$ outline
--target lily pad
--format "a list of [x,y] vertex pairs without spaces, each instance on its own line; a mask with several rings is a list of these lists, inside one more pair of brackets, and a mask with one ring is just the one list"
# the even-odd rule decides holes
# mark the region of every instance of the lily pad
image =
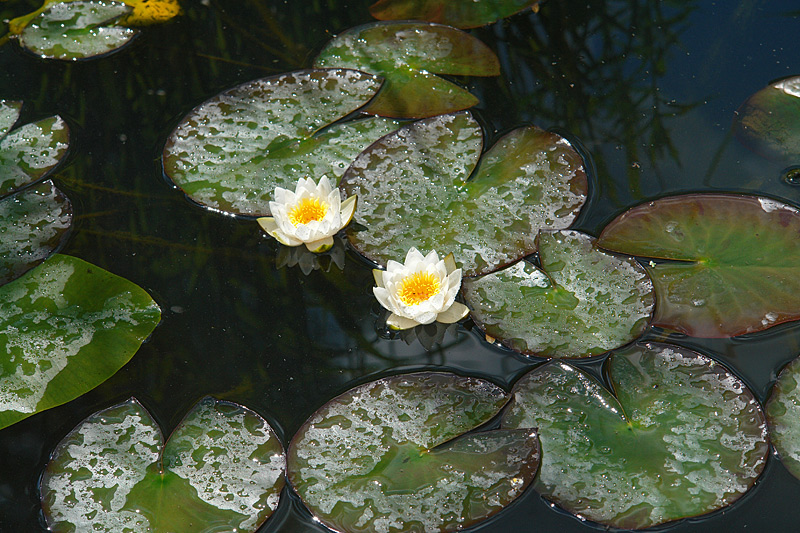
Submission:
[[765,410],[769,425],[769,432],[771,440],[777,450],[783,464],[795,477],[800,478],[800,357],[788,364],[780,373],[767,401]]
[[[13,129],[3,137],[0,137],[0,198],[42,178],[58,164],[67,151],[69,133],[66,123],[57,115]],[[5,125],[9,124],[10,118],[6,118]]]
[[542,464],[534,487],[546,498],[578,516],[614,527],[639,529],[682,518],[701,515],[730,504],[750,489],[762,471],[769,451],[765,418],[754,396],[740,380],[712,360],[687,349],[648,342],[610,355],[607,371],[615,396],[588,374],[562,361],[552,361],[522,376],[512,391],[513,402],[501,421],[504,428],[538,427],[542,450]]
[[480,128],[469,111],[416,121],[381,139],[362,153],[344,175],[341,186],[348,195],[358,194],[359,203],[354,220],[364,228],[348,227],[348,237],[356,249],[371,260],[384,265],[391,259],[402,262],[408,249],[415,247],[424,252],[436,250],[442,257],[452,252],[465,276],[487,273],[534,252],[536,235],[540,229],[565,229],[572,223],[586,199],[587,183],[581,157],[563,137],[532,126],[515,130],[502,138],[481,158],[483,140]]
[[144,407],[135,398],[96,413],[80,424],[60,442],[47,466],[41,482],[42,505],[49,530],[59,532],[77,531],[145,533],[238,531],[253,532],[268,518],[277,506],[283,485],[285,459],[281,443],[268,423],[255,412],[235,404],[206,397],[193,407],[165,444],[159,427]]
[[496,21],[537,5],[540,0],[493,0],[489,2],[480,2],[473,0],[380,0],[370,7],[370,14],[378,20],[422,20],[444,24],[460,28],[472,28],[490,24]]
[[305,423],[293,438],[288,451],[287,474],[292,485],[317,519],[334,530],[351,532],[398,531],[452,531],[466,527],[499,511],[522,493],[533,477],[538,466],[539,450],[535,432],[531,430],[497,430],[461,435],[490,420],[508,400],[505,391],[485,380],[461,377],[447,373],[421,372],[384,378],[352,389],[327,403]]
[[160,309],[145,291],[131,282],[74,257],[57,254],[15,280],[0,287],[0,374],[0,429],[34,414],[65,403],[89,391],[117,372],[133,355],[160,321]]
[[474,321],[489,335],[512,349],[526,354],[550,357],[585,357],[602,353],[625,344],[640,336],[648,323],[654,304],[653,287],[643,268],[634,259],[614,256],[597,249],[593,237],[574,231],[544,231],[539,234],[538,247],[542,269],[524,261],[483,277],[464,280],[463,293]]
[[14,101],[0,100],[0,139],[2,139],[13,126],[19,118],[22,105],[22,102]]
[[378,95],[364,110],[375,115],[411,118],[424,118],[466,109],[477,104],[479,100],[466,90],[436,75],[499,76],[499,62],[495,54],[478,39],[452,27],[436,24],[397,22],[393,23],[374,23],[356,27],[337,36],[326,45],[315,60],[315,67],[352,68],[382,76],[386,80]]
[[38,185],[9,196],[0,200],[0,285],[18,277],[47,258],[62,245],[72,222],[72,207],[68,198],[55,187],[51,181],[46,181]]
[[788,159],[796,160],[800,154],[800,76],[794,76],[773,83],[750,96],[738,110],[733,123],[733,130],[738,139],[755,152],[767,158]]
[[50,4],[24,26],[18,36],[19,44],[39,56],[46,59],[73,60],[84,59],[104,55],[119,49],[126,44],[138,34],[137,30],[113,25],[114,21],[132,12],[132,8],[122,3],[89,0],[85,1],[78,0]]
[[171,134],[164,151],[164,167],[168,176],[195,202],[218,210],[241,215],[270,216],[269,204],[276,186],[293,190],[299,178],[313,178],[316,182],[323,174],[337,181],[359,152],[374,141],[399,127],[395,121],[375,117],[329,126],[334,122],[363,106],[380,89],[380,78],[359,71],[342,69],[299,70],[298,71],[252,81],[221,93],[192,110]]
[[668,261],[650,264],[647,269],[653,281],[656,294],[656,310],[652,324],[697,337],[726,337],[761,331],[776,324],[800,318],[800,242],[797,238],[800,228],[800,212],[789,205],[763,197],[716,194],[692,194],[664,198],[638,206],[620,215],[604,229],[597,242],[600,247],[625,254]]

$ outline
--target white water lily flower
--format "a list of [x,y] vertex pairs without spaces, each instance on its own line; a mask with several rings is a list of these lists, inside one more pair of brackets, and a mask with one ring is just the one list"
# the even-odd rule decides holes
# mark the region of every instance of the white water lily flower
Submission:
[[260,217],[258,222],[262,229],[286,246],[298,246],[304,243],[310,251],[317,253],[326,251],[332,247],[334,235],[351,221],[356,207],[356,196],[352,196],[341,202],[339,189],[331,186],[327,176],[323,176],[317,185],[311,178],[301,178],[298,183],[294,192],[277,186],[274,193],[275,200],[269,204],[272,217]]
[[469,310],[465,305],[454,301],[461,284],[461,269],[457,267],[452,253],[440,261],[435,250],[424,256],[415,248],[410,248],[403,264],[389,259],[386,270],[373,270],[377,287],[372,288],[375,296],[382,306],[391,312],[386,324],[393,329],[407,329],[420,324],[428,324],[436,321],[444,323],[454,323],[466,316]]

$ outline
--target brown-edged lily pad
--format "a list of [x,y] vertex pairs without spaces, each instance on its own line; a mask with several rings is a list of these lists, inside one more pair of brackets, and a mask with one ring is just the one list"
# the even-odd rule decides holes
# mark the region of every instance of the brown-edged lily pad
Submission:
[[333,530],[351,532],[398,531],[453,531],[462,529],[497,512],[520,495],[536,473],[540,454],[534,430],[497,430],[463,434],[490,420],[508,400],[505,391],[488,381],[445,373],[422,372],[388,377],[359,386],[335,398],[316,412],[295,435],[288,450],[287,473],[291,484],[317,519]]
[[72,207],[68,198],[55,187],[51,181],[46,181],[35,186],[0,199],[0,285],[21,275],[47,258],[63,244],[72,222]]
[[86,531],[116,533],[218,532],[222,531],[253,532],[275,511],[284,482],[285,459],[282,446],[273,430],[261,416],[245,407],[207,397],[194,406],[165,443],[160,429],[146,409],[134,399],[95,413],[80,424],[60,442],[47,466],[41,482],[42,505],[49,531],[61,532]]
[[370,7],[370,13],[378,20],[422,20],[444,24],[460,28],[471,28],[486,25],[524,10],[538,5],[540,0],[498,0],[486,1],[464,0],[380,0]]
[[464,280],[463,293],[473,319],[487,334],[513,349],[526,354],[550,357],[584,357],[599,354],[628,343],[641,335],[651,315],[654,301],[652,284],[641,266],[633,259],[611,255],[596,248],[594,238],[577,231],[541,231],[537,241],[542,269],[524,261],[482,277]]
[[581,157],[565,138],[533,126],[517,129],[503,137],[482,157],[483,136],[480,128],[469,112],[465,111],[416,121],[379,140],[358,156],[343,178],[341,186],[347,195],[358,194],[359,202],[354,219],[357,224],[348,227],[348,237],[357,250],[370,259],[384,265],[391,259],[402,262],[411,246],[426,253],[434,249],[442,257],[452,252],[465,276],[487,273],[536,251],[535,239],[539,229],[565,229],[573,222],[586,198],[587,182]]
[[750,96],[738,110],[733,123],[733,130],[739,140],[758,154],[770,158],[797,160],[800,156],[800,76],[793,76],[773,83]]
[[604,229],[597,242],[600,247],[624,254],[660,260],[647,266],[656,291],[656,310],[652,324],[697,337],[726,337],[761,331],[779,323],[800,319],[800,212],[792,206],[764,197],[716,194],[691,194],[664,198],[638,206],[621,214]]
[[800,478],[800,358],[796,358],[781,371],[768,399],[765,409],[769,424],[769,432],[771,440],[777,450],[783,464],[795,477]]
[[400,126],[396,121],[375,117],[330,125],[366,104],[380,88],[381,79],[363,72],[345,69],[318,69],[298,71],[251,81],[221,93],[192,110],[179,124],[169,137],[164,152],[164,168],[167,175],[195,202],[214,209],[238,215],[270,216],[269,203],[277,186],[294,191],[299,178],[312,178],[316,183],[324,174],[336,183],[354,158],[371,143]]
[[519,380],[512,391],[513,403],[503,416],[502,427],[515,428],[538,427],[542,450],[542,464],[534,486],[544,497],[580,517],[614,527],[639,529],[682,518],[701,515],[730,504],[749,490],[763,470],[769,450],[765,420],[759,404],[744,384],[720,364],[689,350],[665,344],[634,345],[609,357],[607,370],[614,394],[587,373],[562,361],[552,361],[529,372]]
[[457,29],[445,25],[407,22],[369,24],[352,29],[337,36],[326,45],[315,60],[315,67],[352,68],[379,75],[386,80],[378,96],[364,109],[369,113],[385,116],[409,118],[422,118],[466,109],[477,104],[479,100],[466,90],[436,74],[455,75],[494,76],[499,74],[499,62],[495,54],[478,39]]

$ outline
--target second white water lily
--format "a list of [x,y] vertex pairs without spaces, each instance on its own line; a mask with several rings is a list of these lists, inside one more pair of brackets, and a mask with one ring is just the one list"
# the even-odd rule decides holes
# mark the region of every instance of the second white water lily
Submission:
[[468,312],[468,307],[454,300],[461,285],[461,269],[457,267],[451,253],[441,261],[434,250],[424,256],[415,248],[410,248],[403,264],[390,260],[386,270],[373,270],[376,285],[373,289],[375,296],[384,308],[392,312],[386,322],[391,329],[407,329],[420,324],[428,324],[434,322],[453,323],[465,317]]
[[270,202],[270,210],[273,216],[259,218],[258,223],[264,230],[283,244],[289,246],[298,246],[304,243],[311,252],[324,252],[332,247],[334,235],[351,221],[356,207],[356,196],[352,196],[342,202],[338,188],[332,187],[327,177],[323,175],[318,184],[309,178],[301,178],[298,183],[294,192],[277,186],[274,193],[275,200]]

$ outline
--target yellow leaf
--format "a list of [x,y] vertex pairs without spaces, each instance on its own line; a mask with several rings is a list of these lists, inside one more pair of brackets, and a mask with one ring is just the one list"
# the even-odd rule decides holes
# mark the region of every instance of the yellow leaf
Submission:
[[129,15],[120,19],[118,25],[129,26],[137,26],[154,24],[164,22],[173,18],[181,13],[181,9],[177,0],[122,0],[125,4],[133,8],[133,12]]

